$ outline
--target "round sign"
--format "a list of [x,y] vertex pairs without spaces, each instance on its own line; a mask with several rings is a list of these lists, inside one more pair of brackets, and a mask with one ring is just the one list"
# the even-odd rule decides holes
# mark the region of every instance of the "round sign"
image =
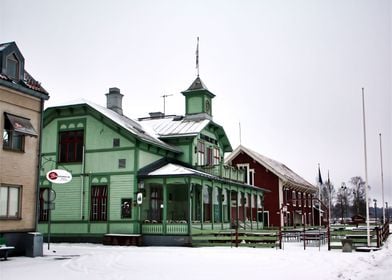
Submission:
[[56,194],[54,190],[52,189],[46,188],[42,193],[42,199],[46,202],[53,202],[55,200],[56,196]]
[[72,180],[72,176],[68,171],[59,169],[54,169],[56,170],[50,170],[46,175],[46,177],[50,182],[60,184],[64,184],[69,182]]

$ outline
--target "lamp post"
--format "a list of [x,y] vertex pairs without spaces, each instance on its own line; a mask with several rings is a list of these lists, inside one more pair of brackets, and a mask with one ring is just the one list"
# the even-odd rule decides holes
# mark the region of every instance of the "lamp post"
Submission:
[[344,213],[343,198],[343,194],[346,201],[347,198],[346,197],[346,192],[347,188],[345,183],[343,181],[341,188],[341,218],[343,223],[344,221]]

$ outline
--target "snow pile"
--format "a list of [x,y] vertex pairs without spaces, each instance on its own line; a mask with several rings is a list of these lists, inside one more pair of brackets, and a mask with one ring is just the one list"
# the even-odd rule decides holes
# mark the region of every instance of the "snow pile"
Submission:
[[184,279],[190,280],[209,279],[216,279],[235,280],[248,278],[259,279],[268,277],[275,280],[284,279],[315,279],[319,280],[344,279],[359,279],[368,280],[387,279],[392,272],[392,245],[390,239],[381,251],[367,253],[343,253],[339,250],[327,251],[326,247],[307,247],[305,251],[301,244],[285,244],[284,250],[270,249],[238,248],[195,248],[173,247],[129,247],[107,246],[91,244],[51,244],[51,250],[45,250],[44,257],[31,258],[23,257],[10,257],[8,261],[0,261],[0,280],[49,279],[81,279],[85,280],[110,279]]

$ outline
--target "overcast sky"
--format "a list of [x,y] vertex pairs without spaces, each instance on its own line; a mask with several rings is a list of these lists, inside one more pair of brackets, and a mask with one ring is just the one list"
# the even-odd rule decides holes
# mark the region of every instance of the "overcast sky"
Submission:
[[174,94],[167,98],[166,114],[184,114],[185,108],[184,97],[179,93],[187,89],[196,77],[195,61],[196,37],[200,37],[200,76],[208,88],[216,95],[212,103],[214,121],[224,127],[234,149],[240,143],[239,122],[241,126],[242,145],[281,162],[312,183],[316,182],[318,162],[325,180],[329,169],[331,180],[337,188],[354,176],[365,176],[363,139],[361,87],[365,88],[368,169],[371,199],[377,198],[381,205],[381,179],[379,133],[382,133],[385,198],[392,205],[392,174],[391,52],[391,1],[385,0],[231,1],[109,1],[0,0],[0,42],[16,41],[25,58],[26,70],[48,90],[50,97],[47,106],[83,97],[101,105],[106,105],[105,95],[110,87],[118,87],[124,95],[123,104],[125,113],[132,118],[142,117],[153,111],[163,111],[163,94]]

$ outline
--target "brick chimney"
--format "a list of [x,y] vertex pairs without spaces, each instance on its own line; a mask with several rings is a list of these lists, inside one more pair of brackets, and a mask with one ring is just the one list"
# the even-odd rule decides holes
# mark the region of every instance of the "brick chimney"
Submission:
[[122,102],[123,94],[120,93],[120,89],[115,87],[111,88],[109,88],[109,93],[105,94],[107,98],[107,108],[112,110],[121,115],[123,115],[122,104]]

